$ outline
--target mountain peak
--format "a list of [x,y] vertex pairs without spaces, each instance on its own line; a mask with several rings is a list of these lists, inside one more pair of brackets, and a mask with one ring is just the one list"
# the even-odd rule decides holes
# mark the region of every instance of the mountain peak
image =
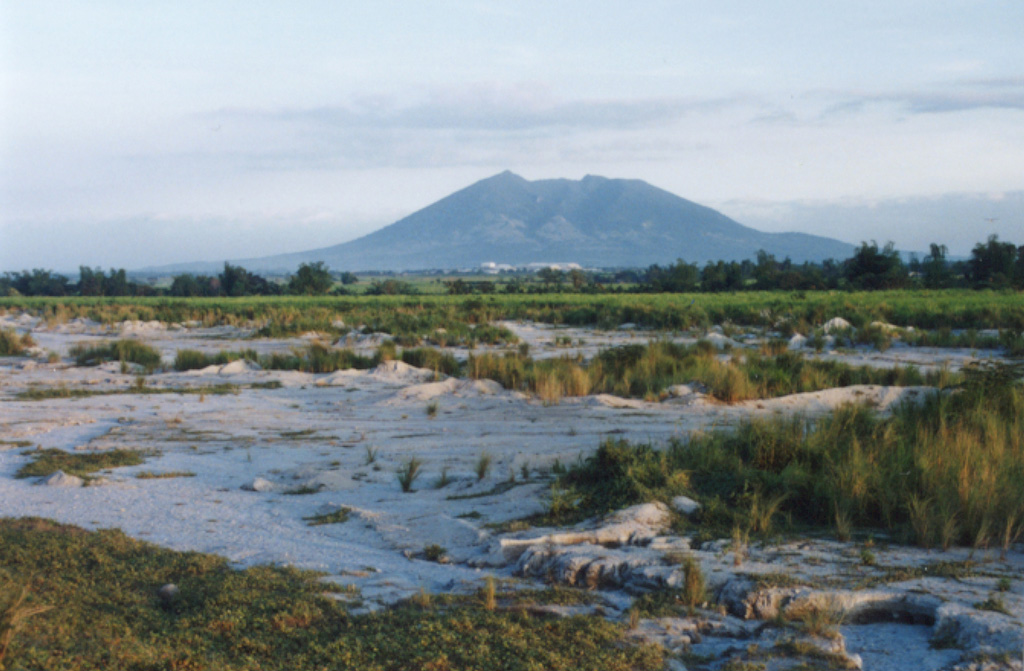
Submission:
[[722,214],[641,181],[586,175],[582,180],[552,179],[529,181],[507,169],[460,190],[384,228],[351,242],[311,251],[252,260],[245,266],[252,270],[293,270],[299,263],[323,261],[333,269],[346,271],[452,269],[474,268],[488,262],[521,266],[533,263],[575,262],[587,267],[643,267],[682,260],[702,265],[708,261],[754,259],[759,250],[797,262],[847,257],[854,247],[833,239],[801,234],[768,234],[746,227]]

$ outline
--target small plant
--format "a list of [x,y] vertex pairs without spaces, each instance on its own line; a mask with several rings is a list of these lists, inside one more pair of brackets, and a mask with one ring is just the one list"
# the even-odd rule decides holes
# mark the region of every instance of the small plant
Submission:
[[440,563],[445,556],[447,552],[446,548],[437,544],[433,544],[424,546],[423,555],[426,560]]
[[431,401],[426,407],[425,412],[429,418],[434,418],[437,416],[439,405],[437,401]]
[[1007,606],[1003,598],[992,593],[985,601],[974,604],[974,607],[979,610],[986,610],[1001,613],[1012,617],[1012,613]]
[[523,481],[529,481],[530,466],[528,461],[521,464],[520,469],[520,473]]
[[492,458],[490,454],[486,452],[480,454],[475,466],[475,471],[478,481],[483,480],[489,473],[492,463]]
[[425,588],[421,587],[419,592],[410,599],[415,605],[424,610],[430,609],[432,605],[432,598],[429,592],[426,591]]
[[732,531],[732,539],[731,550],[733,554],[733,564],[737,567],[741,565],[745,557],[747,548],[748,534],[743,532],[737,525]]
[[373,464],[377,459],[379,451],[379,447],[367,445],[365,448],[365,455],[364,464],[369,465]]
[[195,477],[196,473],[189,471],[177,471],[161,472],[143,471],[135,474],[136,479],[165,479],[189,477]]
[[407,493],[412,492],[412,487],[414,482],[420,474],[422,468],[423,462],[416,457],[412,457],[404,463],[397,472],[397,476],[402,492]]
[[441,473],[437,480],[435,481],[434,486],[435,489],[441,489],[445,487],[452,482],[452,478],[449,475],[447,466],[442,468]]
[[700,564],[692,557],[687,556],[683,563],[684,579],[681,596],[682,601],[691,612],[698,606],[704,603],[706,599],[706,588],[705,579]]
[[44,450],[34,450],[28,453],[34,460],[21,467],[14,477],[20,478],[35,477],[44,477],[60,470],[70,475],[86,477],[95,472],[118,467],[141,465],[144,460],[140,451],[117,449],[103,452],[81,453],[71,454],[58,449],[46,449]]
[[19,336],[14,330],[8,329],[0,329],[0,356],[16,356],[24,354],[26,348],[33,346],[35,342],[29,333],[24,334]]
[[283,492],[284,495],[309,495],[319,493],[324,486],[323,484],[318,484],[314,485],[303,485],[296,488],[290,489]]
[[496,582],[493,576],[488,576],[485,580],[484,586],[481,591],[481,595],[482,607],[486,610],[491,611],[495,610],[497,606],[496,591]]
[[350,518],[351,508],[343,507],[335,511],[328,513],[306,517],[302,519],[307,522],[307,526],[317,526],[331,524],[338,524],[346,522]]
[[1012,582],[1010,578],[1006,577],[1003,577],[998,580],[995,588],[997,592],[1001,592],[1005,593],[1010,591],[1012,587]]
[[869,549],[865,547],[860,550],[860,560],[862,565],[867,566],[874,566],[876,563],[876,557],[874,553]]

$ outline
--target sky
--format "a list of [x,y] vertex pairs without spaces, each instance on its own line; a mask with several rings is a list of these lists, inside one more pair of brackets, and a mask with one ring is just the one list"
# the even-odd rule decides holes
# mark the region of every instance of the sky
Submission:
[[0,271],[39,267],[76,271],[79,265],[135,268],[166,263],[246,258],[334,245],[369,233],[478,180],[508,169],[529,179],[602,176],[641,179],[765,231],[799,230],[852,242],[893,240],[901,250],[925,250],[934,241],[961,255],[991,233],[1024,245],[1024,4],[1018,0],[756,1],[516,1],[437,0],[433,2],[235,1],[0,0]]

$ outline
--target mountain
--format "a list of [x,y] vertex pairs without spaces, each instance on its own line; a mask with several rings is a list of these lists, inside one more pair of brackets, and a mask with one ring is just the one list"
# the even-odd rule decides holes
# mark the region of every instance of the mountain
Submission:
[[475,268],[487,262],[520,266],[532,263],[577,263],[585,267],[643,267],[683,260],[703,265],[708,260],[740,260],[753,257],[762,249],[781,259],[789,256],[794,262],[850,257],[855,247],[833,239],[798,233],[765,233],[746,227],[718,212],[640,181],[587,176],[578,181],[563,179],[530,181],[507,171],[463,189],[384,228],[350,242],[306,252],[235,261],[253,271],[293,271],[302,262],[324,261],[333,270],[409,270]]

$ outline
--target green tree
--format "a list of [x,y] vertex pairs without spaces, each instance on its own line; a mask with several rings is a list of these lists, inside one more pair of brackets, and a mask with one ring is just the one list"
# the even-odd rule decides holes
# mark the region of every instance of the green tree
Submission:
[[891,241],[880,249],[876,241],[870,243],[864,242],[851,258],[845,262],[845,276],[854,288],[871,290],[903,288],[909,280],[907,269]]
[[289,281],[289,292],[295,294],[320,295],[326,293],[331,287],[333,280],[329,270],[323,262],[318,261],[314,263],[301,263],[297,272]]

